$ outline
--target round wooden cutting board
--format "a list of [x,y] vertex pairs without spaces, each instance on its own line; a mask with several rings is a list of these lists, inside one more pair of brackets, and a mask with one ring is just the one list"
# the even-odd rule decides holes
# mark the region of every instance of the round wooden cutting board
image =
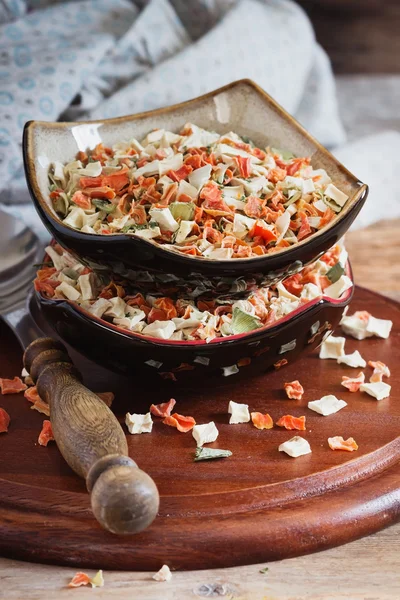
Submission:
[[[381,360],[391,367],[392,396],[379,402],[365,394],[349,392],[340,385],[342,375],[356,375],[359,370],[339,365],[333,360],[319,360],[317,351],[275,372],[237,384],[233,375],[222,386],[217,382],[213,389],[177,389],[169,382],[129,380],[101,369],[71,352],[89,387],[96,391],[115,391],[116,397],[113,408],[122,421],[126,412],[147,412],[151,403],[163,402],[175,396],[177,413],[194,416],[198,424],[214,420],[221,434],[211,446],[231,450],[234,455],[222,460],[193,462],[195,443],[191,433],[183,434],[155,419],[152,434],[128,435],[130,456],[153,477],[159,488],[161,499],[159,515],[149,529],[134,537],[119,537],[103,531],[92,516],[84,482],[69,469],[53,442],[47,447],[38,446],[37,440],[44,416],[31,409],[23,394],[0,396],[0,404],[11,416],[10,432],[0,435],[0,553],[13,558],[93,568],[142,570],[157,570],[164,562],[174,569],[216,568],[273,560],[316,551],[344,543],[387,526],[400,519],[400,374],[396,367],[400,357],[400,306],[395,302],[363,289],[357,289],[350,310],[369,310],[374,316],[393,320],[394,326],[390,339],[346,340],[346,354],[358,349],[366,360]],[[312,454],[294,459],[278,451],[278,445],[297,434],[280,428],[259,431],[252,424],[228,425],[227,405],[230,399],[248,404],[251,411],[269,412],[274,420],[285,414],[305,415],[307,430],[301,433],[311,444]],[[20,372],[22,354],[11,332],[2,323],[0,331],[0,377],[12,377]],[[323,417],[308,409],[307,402],[332,393],[348,402],[348,406],[334,415]],[[359,445],[359,451],[352,453],[329,450],[327,438],[334,435],[353,436]],[[283,383],[298,378],[306,389],[302,401],[288,400],[283,391]],[[367,381],[372,369],[365,368]]]

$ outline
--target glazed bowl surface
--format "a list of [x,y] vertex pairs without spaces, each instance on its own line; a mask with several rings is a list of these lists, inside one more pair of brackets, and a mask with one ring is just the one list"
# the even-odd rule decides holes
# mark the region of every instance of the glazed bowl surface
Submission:
[[[107,270],[136,281],[141,272],[146,271],[161,282],[169,274],[176,278],[177,286],[203,281],[208,293],[220,293],[221,286],[230,286],[238,280],[259,285],[269,285],[297,271],[321,255],[344,235],[361,209],[367,197],[368,188],[345,168],[298,123],[258,86],[250,80],[241,80],[187,102],[144,113],[100,121],[68,123],[28,122],[24,131],[23,147],[26,176],[33,202],[46,227],[60,244],[97,272]],[[310,156],[313,168],[323,168],[328,172],[334,182],[349,198],[343,210],[328,226],[289,248],[258,257],[223,260],[211,260],[204,257],[195,257],[176,252],[160,244],[127,234],[119,233],[106,236],[80,232],[62,222],[52,208],[48,187],[48,168],[53,161],[67,163],[75,157],[77,152],[93,149],[99,142],[109,146],[119,141],[142,137],[155,127],[176,131],[190,121],[204,128],[223,134],[230,130],[248,137],[261,147],[268,145],[289,150],[297,156]]]
[[[224,338],[215,338],[208,343],[202,340],[187,341],[163,340],[128,331],[94,316],[83,308],[67,300],[45,298],[38,292],[34,293],[39,312],[62,340],[86,357],[110,370],[127,375],[136,375],[142,378],[170,380],[175,383],[207,385],[217,381],[226,382],[233,376],[237,380],[257,375],[272,369],[279,369],[297,359],[302,352],[307,352],[320,345],[324,338],[336,328],[353,295],[354,285],[339,299],[333,299],[323,296],[310,301],[269,326],[247,333],[234,335]],[[347,275],[353,280],[349,261],[346,268]]]

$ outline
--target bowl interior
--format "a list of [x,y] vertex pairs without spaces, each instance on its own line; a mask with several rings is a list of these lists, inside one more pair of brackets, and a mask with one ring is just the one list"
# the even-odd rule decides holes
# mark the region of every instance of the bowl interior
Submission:
[[290,151],[299,156],[310,156],[314,168],[324,168],[338,187],[348,195],[350,199],[335,221],[344,217],[359,197],[361,183],[283,109],[260,88],[250,80],[241,80],[187,102],[144,113],[101,121],[68,123],[31,122],[27,125],[24,148],[27,173],[34,196],[52,216],[57,218],[50,201],[47,174],[49,166],[53,161],[67,162],[72,160],[80,150],[92,149],[101,142],[108,146],[120,141],[127,141],[133,137],[141,139],[152,129],[157,128],[179,131],[186,122],[192,122],[199,126],[222,134],[232,130],[241,135],[247,136],[262,148],[268,145]]

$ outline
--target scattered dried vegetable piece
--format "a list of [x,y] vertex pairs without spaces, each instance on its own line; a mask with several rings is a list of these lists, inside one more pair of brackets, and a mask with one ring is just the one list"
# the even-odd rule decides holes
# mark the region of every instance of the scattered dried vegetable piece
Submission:
[[0,433],[7,432],[8,432],[8,427],[10,423],[10,417],[6,410],[2,408],[0,408]]
[[250,421],[250,415],[248,405],[234,402],[235,401],[230,401],[228,407],[228,412],[231,416],[228,424],[235,424],[246,423]]
[[305,439],[299,436],[296,436],[278,446],[278,450],[287,454],[292,457],[298,457],[312,452],[309,442]]
[[150,412],[146,414],[140,414],[132,413],[134,414],[127,413],[125,417],[125,423],[129,431],[129,433],[134,434],[151,433],[153,424]]
[[39,399],[35,401],[31,407],[32,410],[36,410],[41,413],[47,415],[45,416],[50,416],[50,408],[49,404],[48,404],[39,397]]
[[367,363],[362,357],[360,353],[356,350],[351,354],[345,355],[338,357],[337,362],[339,364],[344,364],[350,367],[355,368],[365,368]]
[[342,436],[336,436],[328,438],[328,442],[329,446],[332,450],[342,450],[350,452],[358,450],[358,446],[353,437],[351,437],[346,440],[344,440]]
[[271,429],[273,426],[273,421],[271,417],[267,412],[267,414],[263,414],[259,412],[251,412],[251,419],[253,424],[256,428],[261,430],[266,429]]
[[370,378],[370,383],[382,382],[383,377],[390,377],[391,373],[387,365],[380,361],[369,361],[367,365],[374,369],[373,373]]
[[104,585],[103,571],[99,570],[92,579],[85,573],[81,572],[77,572],[72,579],[68,585],[68,587],[74,588],[76,587],[85,586],[91,584],[92,588],[97,587],[103,587]]
[[96,395],[110,408],[115,398],[115,394],[112,392],[96,392]]
[[155,416],[162,417],[164,418],[170,416],[173,409],[176,403],[175,399],[172,398],[167,402],[156,405],[152,404],[150,407],[150,412]]
[[298,380],[294,380],[294,381],[286,383],[284,383],[284,388],[289,399],[293,399],[300,400],[302,397],[304,393],[304,389]]
[[185,433],[191,430],[197,424],[194,418],[190,416],[185,416],[175,413],[173,415],[166,417],[163,421],[163,423],[170,426],[175,427],[181,432]]
[[24,395],[25,398],[29,401],[33,403],[41,399],[37,391],[37,387],[36,386],[32,386],[25,390]]
[[219,432],[213,421],[206,424],[196,425],[193,427],[192,434],[196,442],[198,447],[200,447],[207,443],[212,443],[218,438]]
[[90,577],[85,573],[81,572],[77,572],[69,583],[68,586],[73,588],[81,586],[85,586],[89,584],[90,582]]
[[365,392],[372,396],[379,401],[386,398],[390,396],[391,386],[383,382],[375,382],[373,383],[365,383],[361,384],[360,389],[361,392]]
[[27,385],[23,383],[19,377],[16,376],[12,379],[0,378],[0,387],[2,395],[11,394],[16,394],[26,390],[27,389]]
[[232,451],[212,448],[197,447],[196,449],[194,461],[196,462],[199,461],[230,457],[232,455]]
[[320,349],[319,358],[322,359],[336,359],[344,355],[345,337],[337,337],[330,335],[327,339],[322,342]]
[[47,446],[49,441],[54,441],[54,435],[52,430],[51,423],[49,420],[44,420],[42,429],[39,435],[38,441],[39,445],[43,446]]
[[262,574],[266,574],[269,570],[269,568],[267,567],[264,568],[259,570],[259,573]]
[[318,400],[308,402],[308,408],[321,415],[326,416],[333,414],[344,408],[348,404],[343,400],[338,399],[333,395],[327,395]]
[[352,315],[345,314],[342,318],[340,322],[343,331],[347,334],[359,340],[374,336],[386,339],[389,337],[393,323],[389,320],[375,318],[368,311],[357,311]]
[[162,582],[169,581],[172,579],[172,574],[168,566],[167,565],[163,565],[160,570],[156,573],[152,577],[154,580]]
[[280,418],[276,423],[277,426],[283,427],[289,430],[305,430],[306,428],[305,423],[306,417],[304,416],[299,417],[295,417],[291,415],[285,415]]
[[364,382],[365,380],[365,376],[363,372],[360,372],[355,378],[351,378],[346,376],[342,376],[342,380],[341,385],[345,387],[351,392],[355,392],[359,391],[360,387]]

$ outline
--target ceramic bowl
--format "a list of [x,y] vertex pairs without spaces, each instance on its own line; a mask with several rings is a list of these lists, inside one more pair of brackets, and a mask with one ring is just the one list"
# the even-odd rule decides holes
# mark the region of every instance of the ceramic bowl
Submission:
[[[188,102],[144,113],[101,121],[69,123],[28,122],[24,129],[23,147],[26,176],[33,202],[46,227],[59,243],[95,270],[110,270],[128,279],[137,279],[138,271],[148,271],[157,279],[171,273],[176,279],[178,287],[192,281],[195,287],[201,279],[208,291],[219,293],[221,286],[230,286],[237,279],[259,285],[268,285],[293,273],[315,259],[338,241],[351,225],[366,200],[368,188],[357,179],[256,84],[249,80],[240,80]],[[222,133],[231,130],[248,137],[261,147],[269,145],[290,150],[296,155],[310,156],[314,167],[325,169],[338,187],[348,195],[349,199],[341,213],[327,227],[288,249],[260,257],[228,260],[213,260],[181,254],[156,243],[125,234],[97,235],[80,232],[62,223],[54,211],[49,198],[47,173],[50,164],[55,160],[65,163],[72,160],[78,151],[93,148],[102,141],[107,146],[131,137],[142,138],[155,127],[178,131],[188,120],[202,127]]]
[[[41,314],[56,332],[60,338],[86,357],[103,366],[118,373],[151,378],[158,377],[180,383],[198,382],[202,385],[229,377],[239,379],[255,375],[271,369],[278,369],[293,361],[304,351],[314,349],[338,324],[345,308],[349,303],[353,294],[354,285],[338,300],[325,297],[314,299],[273,324],[249,333],[235,335],[225,338],[215,338],[211,342],[162,340],[145,336],[125,330],[94,316],[81,307],[66,300],[47,299],[36,291],[35,296]],[[349,262],[346,270],[348,276],[353,279]]]

